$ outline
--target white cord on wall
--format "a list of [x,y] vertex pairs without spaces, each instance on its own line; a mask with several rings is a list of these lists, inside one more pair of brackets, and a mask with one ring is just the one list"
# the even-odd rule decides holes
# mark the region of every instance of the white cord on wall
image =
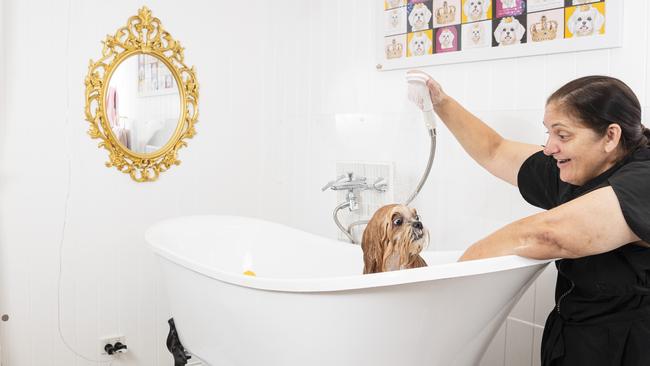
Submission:
[[[72,157],[70,149],[69,128],[70,91],[69,84],[69,66],[65,68],[66,98],[65,126],[64,130],[66,135],[67,157],[68,170],[66,194],[64,205],[64,212],[61,233],[61,237],[59,245],[59,265],[57,287],[57,309],[58,331],[61,340],[71,353],[87,361],[101,364],[108,363],[108,366],[112,365],[113,360],[98,360],[86,357],[75,350],[66,340],[63,334],[61,324],[61,288],[62,276],[63,248],[65,240],[65,234],[67,223],[68,206],[71,192],[71,161]],[[72,0],[68,0],[66,46],[66,61],[70,56],[70,39],[71,17],[71,4]]]

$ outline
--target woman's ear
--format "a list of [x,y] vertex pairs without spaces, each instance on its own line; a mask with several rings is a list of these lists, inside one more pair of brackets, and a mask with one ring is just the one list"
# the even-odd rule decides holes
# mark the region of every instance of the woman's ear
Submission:
[[620,145],[620,141],[622,136],[622,131],[620,125],[616,123],[612,123],[607,127],[605,139],[605,152],[609,153],[613,151]]

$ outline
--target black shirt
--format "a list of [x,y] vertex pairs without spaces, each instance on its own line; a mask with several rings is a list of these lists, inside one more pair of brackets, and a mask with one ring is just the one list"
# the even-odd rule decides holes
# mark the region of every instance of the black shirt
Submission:
[[[640,351],[634,344],[640,341],[644,349],[650,349],[650,249],[630,243],[606,253],[575,259],[564,259],[556,261],[558,272],[555,297],[556,305],[546,323],[542,345],[542,365],[582,364],[597,365],[650,365],[650,351]],[[643,240],[650,243],[650,148],[640,148],[623,161],[581,186],[575,186],[560,180],[559,169],[554,158],[544,155],[541,151],[528,158],[523,164],[518,174],[518,186],[523,197],[531,204],[544,209],[550,209],[599,188],[611,186],[617,197],[627,224],[634,233]],[[637,358],[629,359],[633,353]],[[649,319],[644,323],[637,320]]]

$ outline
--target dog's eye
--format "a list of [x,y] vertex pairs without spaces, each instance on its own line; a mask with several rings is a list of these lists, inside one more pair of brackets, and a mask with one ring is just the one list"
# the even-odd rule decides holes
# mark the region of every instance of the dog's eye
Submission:
[[416,221],[420,221],[420,216],[418,215],[416,215],[415,218]]
[[588,17],[587,20],[590,21],[593,19],[590,17]]
[[404,221],[400,218],[397,218],[393,220],[393,224],[396,226],[401,226],[403,222]]

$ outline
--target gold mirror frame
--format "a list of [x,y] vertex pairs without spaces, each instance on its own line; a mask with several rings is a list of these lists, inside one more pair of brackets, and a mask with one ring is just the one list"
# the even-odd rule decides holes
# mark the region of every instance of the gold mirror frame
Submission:
[[[141,7],[137,15],[129,18],[126,25],[118,29],[113,36],[107,35],[103,43],[102,56],[97,62],[90,60],[88,75],[85,79],[86,91],[85,95],[86,101],[85,110],[86,120],[90,123],[89,134],[93,139],[101,139],[98,147],[108,149],[110,161],[106,162],[107,167],[116,167],[119,171],[129,174],[133,180],[140,182],[155,181],[161,173],[167,170],[173,165],[180,165],[177,155],[180,148],[187,146],[185,140],[193,137],[196,133],[194,127],[198,117],[198,87],[194,67],[188,68],[184,63],[183,47],[163,28],[159,19],[152,16],[151,11],[146,7]],[[147,54],[158,58],[169,68],[177,84],[181,101],[181,111],[177,128],[168,142],[160,149],[152,153],[138,153],[130,150],[122,145],[115,136],[108,121],[105,104],[110,78],[119,65],[131,55]]]

